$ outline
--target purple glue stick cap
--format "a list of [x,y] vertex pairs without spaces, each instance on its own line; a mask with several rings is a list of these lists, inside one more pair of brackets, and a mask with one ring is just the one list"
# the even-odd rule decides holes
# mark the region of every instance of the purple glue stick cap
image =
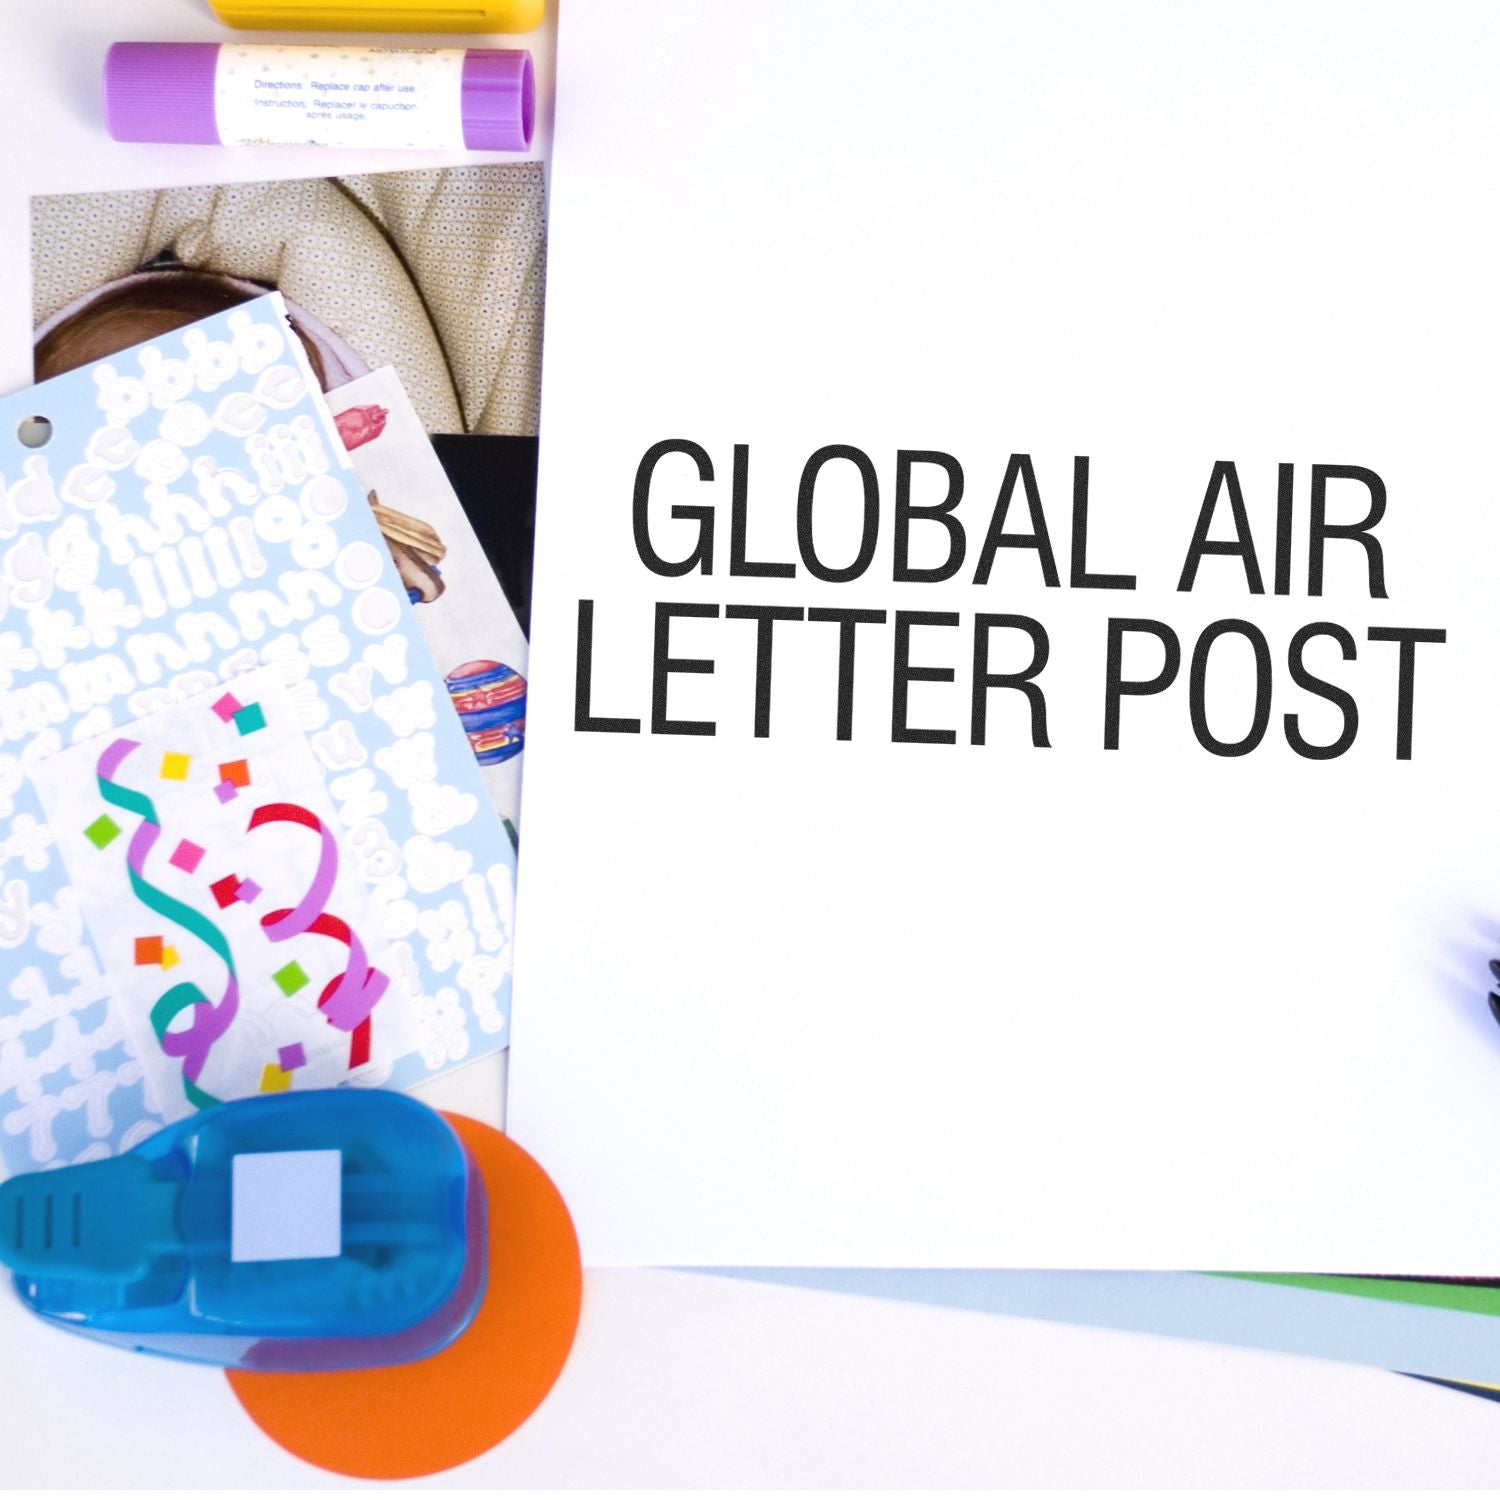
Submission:
[[219,144],[215,110],[215,79],[219,50],[218,43],[116,43],[109,50],[104,65],[104,99],[107,130],[116,141],[198,144]]
[[534,70],[531,54],[525,50],[467,49],[462,74],[462,127],[465,147],[472,150],[520,151],[529,148],[533,132],[535,108]]

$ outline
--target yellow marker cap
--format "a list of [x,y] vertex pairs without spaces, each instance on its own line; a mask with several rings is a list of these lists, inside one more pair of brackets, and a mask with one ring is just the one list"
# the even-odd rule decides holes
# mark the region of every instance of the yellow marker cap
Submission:
[[514,33],[534,30],[544,19],[546,0],[208,0],[223,23],[236,28],[269,30],[372,31],[444,33]]

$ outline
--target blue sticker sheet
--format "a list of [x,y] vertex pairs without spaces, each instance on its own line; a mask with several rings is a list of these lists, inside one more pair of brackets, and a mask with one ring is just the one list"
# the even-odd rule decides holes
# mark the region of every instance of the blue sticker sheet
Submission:
[[404,1087],[507,1045],[515,857],[376,521],[275,293],[0,401],[0,1174],[103,1157],[205,1104],[247,1094],[343,1084]]

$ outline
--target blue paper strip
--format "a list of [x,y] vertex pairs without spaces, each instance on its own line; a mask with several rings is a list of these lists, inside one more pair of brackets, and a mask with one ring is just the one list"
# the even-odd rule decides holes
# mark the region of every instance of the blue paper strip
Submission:
[[1456,1381],[1500,1385],[1500,1327],[1491,1317],[1189,1273],[757,1268],[731,1268],[704,1272],[781,1285],[996,1314],[1170,1336],[1348,1362]]

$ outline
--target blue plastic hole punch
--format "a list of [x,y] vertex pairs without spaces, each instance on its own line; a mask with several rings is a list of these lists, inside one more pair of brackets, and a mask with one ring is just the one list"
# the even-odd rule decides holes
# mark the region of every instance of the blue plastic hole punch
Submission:
[[405,1363],[433,1355],[463,1333],[483,1300],[488,1268],[487,1204],[483,1183],[468,1152],[443,1118],[414,1099],[392,1092],[345,1089],[264,1096],[220,1106],[166,1128],[135,1149],[111,1160],[23,1175],[0,1184],[0,1254],[24,1303],[50,1324],[127,1348],[244,1369],[312,1371]]

